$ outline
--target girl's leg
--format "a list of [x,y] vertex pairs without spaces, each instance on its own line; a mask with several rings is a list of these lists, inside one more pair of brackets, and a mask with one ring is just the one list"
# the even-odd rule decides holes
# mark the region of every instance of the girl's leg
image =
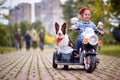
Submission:
[[18,40],[16,40],[16,50],[18,50],[19,46]]
[[80,39],[78,38],[77,42],[76,46],[77,44],[77,53],[79,53],[79,50],[82,44],[82,39]]

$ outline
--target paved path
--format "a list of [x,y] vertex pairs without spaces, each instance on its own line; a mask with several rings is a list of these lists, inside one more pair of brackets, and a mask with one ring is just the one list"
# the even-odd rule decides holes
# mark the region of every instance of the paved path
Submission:
[[83,70],[83,66],[76,65],[72,66],[73,65],[69,66],[69,70],[63,70],[63,66],[59,65],[58,68],[59,69],[53,69],[52,66],[52,56],[54,49],[45,49],[44,51],[40,51],[38,48],[37,50],[33,50],[27,51],[24,50],[20,51],[12,52],[8,54],[4,54],[0,55],[0,80],[120,80],[120,58],[105,56],[101,55],[99,56],[101,61],[100,62],[96,69],[93,73],[87,73],[87,72]]

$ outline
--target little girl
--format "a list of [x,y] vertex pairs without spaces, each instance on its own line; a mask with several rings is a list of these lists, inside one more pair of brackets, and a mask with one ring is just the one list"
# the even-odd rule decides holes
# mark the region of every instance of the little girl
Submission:
[[77,24],[72,25],[71,28],[73,30],[75,30],[79,28],[80,30],[79,31],[79,35],[77,41],[77,51],[79,54],[79,48],[81,47],[82,43],[82,41],[83,39],[81,34],[84,32],[87,27],[93,28],[93,30],[97,33],[99,33],[103,35],[104,33],[102,31],[98,31],[96,26],[91,20],[91,10],[89,8],[85,7],[83,8],[81,8],[79,12],[79,13],[81,17],[81,21],[76,23]]

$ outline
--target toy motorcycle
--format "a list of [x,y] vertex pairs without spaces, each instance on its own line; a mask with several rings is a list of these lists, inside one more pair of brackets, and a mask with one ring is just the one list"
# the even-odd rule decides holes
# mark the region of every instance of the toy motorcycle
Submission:
[[97,34],[96,34],[92,28],[86,28],[84,32],[82,34],[83,37],[82,46],[79,50],[79,56],[75,56],[74,52],[76,52],[76,49],[72,50],[74,51],[69,52],[69,47],[67,50],[69,53],[66,53],[66,50],[62,50],[58,50],[53,53],[53,68],[57,68],[58,65],[64,65],[64,69],[68,69],[68,66],[71,65],[83,65],[85,69],[88,73],[90,73],[94,71],[96,67],[99,62],[97,58],[96,59],[97,52],[97,48],[98,46],[102,46],[102,42],[99,38]]

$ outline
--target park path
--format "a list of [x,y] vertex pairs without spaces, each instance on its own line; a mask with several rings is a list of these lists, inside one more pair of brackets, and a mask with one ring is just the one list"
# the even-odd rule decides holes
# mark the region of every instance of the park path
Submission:
[[61,65],[58,66],[58,69],[54,69],[52,66],[52,57],[54,49],[45,49],[44,51],[40,51],[39,49],[27,51],[23,49],[24,50],[13,52],[8,53],[10,54],[1,54],[0,57],[0,80],[120,80],[120,58],[107,56],[103,55],[99,55],[100,59],[100,63],[97,67],[96,70],[92,73],[87,73],[83,68],[83,66],[77,65],[71,65],[68,70],[63,70],[63,66]]

